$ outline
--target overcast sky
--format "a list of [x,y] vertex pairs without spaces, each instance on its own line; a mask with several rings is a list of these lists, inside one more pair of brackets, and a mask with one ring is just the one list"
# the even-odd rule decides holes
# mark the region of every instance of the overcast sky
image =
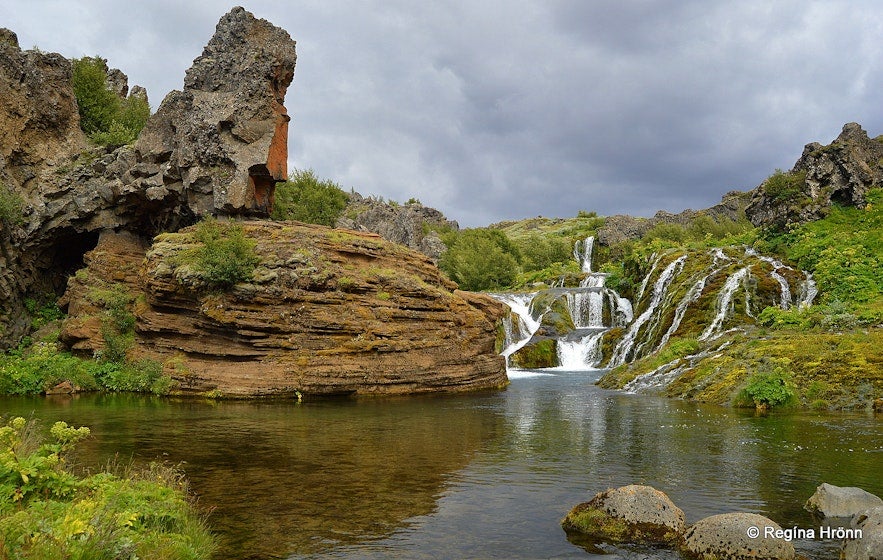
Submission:
[[[309,168],[349,189],[402,201],[415,197],[468,227],[533,216],[569,217],[581,210],[639,215],[711,206],[729,189],[750,190],[777,168],[790,169],[808,141],[831,142],[846,122],[857,121],[873,136],[883,134],[883,11],[878,1],[748,1],[498,0],[416,1],[259,0],[241,4],[249,11],[287,30],[297,42],[298,62],[286,102],[291,117],[289,167]],[[182,88],[184,74],[213,33],[217,20],[234,5],[210,0],[0,1],[0,24],[15,31],[23,48],[36,47],[74,57],[99,54],[147,89],[154,111],[168,91]]]

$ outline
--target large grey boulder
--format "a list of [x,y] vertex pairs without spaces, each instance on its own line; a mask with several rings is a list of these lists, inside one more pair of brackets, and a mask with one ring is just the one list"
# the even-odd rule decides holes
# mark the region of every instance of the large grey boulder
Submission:
[[817,488],[815,492],[807,501],[804,508],[813,513],[825,517],[851,517],[858,512],[883,505],[883,499],[860,488],[854,487],[840,487],[824,483]]
[[602,541],[671,544],[676,543],[686,527],[684,513],[664,493],[649,486],[629,485],[596,494],[590,501],[576,506],[568,513],[562,524],[565,531],[583,533]]
[[766,529],[782,531],[781,527],[771,520],[759,514],[745,513],[727,513],[711,516],[699,521],[688,529],[684,536],[684,550],[695,558],[713,558],[717,560],[790,560],[796,557],[793,545],[783,538],[766,535]]
[[[841,557],[844,560],[876,560],[883,559],[883,506],[870,509],[857,513],[853,518],[850,524],[851,535],[846,538],[843,545]],[[861,531],[860,538],[855,531]]]

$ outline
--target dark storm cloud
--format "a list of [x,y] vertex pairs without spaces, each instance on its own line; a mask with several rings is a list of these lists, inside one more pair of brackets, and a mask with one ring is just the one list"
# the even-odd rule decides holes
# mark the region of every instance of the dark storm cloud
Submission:
[[[357,2],[251,2],[244,7],[288,30],[298,42],[298,66],[286,102],[293,117],[289,157],[293,166],[309,167],[349,188],[402,201],[415,196],[468,226],[535,215],[572,216],[580,209],[648,215],[655,211],[707,207],[732,188],[751,189],[777,167],[790,168],[807,141],[830,142],[845,122],[858,121],[873,135],[883,132],[883,108],[875,93],[881,91],[881,16],[874,2],[545,1],[541,2]],[[24,47],[33,44],[71,56],[99,53],[129,74],[131,83],[147,85],[154,108],[169,89],[181,87],[184,72],[210,37],[218,18],[232,6],[215,2],[32,2],[25,6],[1,0],[6,25],[17,32]]]

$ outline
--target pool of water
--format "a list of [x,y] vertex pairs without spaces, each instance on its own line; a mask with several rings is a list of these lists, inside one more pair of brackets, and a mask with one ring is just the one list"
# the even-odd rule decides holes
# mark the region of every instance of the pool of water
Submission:
[[[80,445],[77,460],[84,466],[101,465],[114,458],[142,464],[157,459],[181,465],[224,546],[218,559],[271,558],[602,558],[568,541],[558,522],[572,506],[605,489],[633,483],[649,484],[667,493],[692,522],[712,514],[734,511],[759,512],[787,527],[816,527],[802,505],[820,483],[859,487],[883,496],[883,421],[869,414],[793,412],[756,416],[751,412],[602,390],[593,384],[599,373],[554,371],[518,373],[506,391],[466,395],[303,402],[226,402],[119,395],[89,395],[55,398],[0,398],[0,415],[31,414],[48,424],[57,419],[91,427],[93,437]],[[796,548],[810,558],[836,558],[837,542],[796,541]],[[670,552],[651,550],[621,550],[605,546],[603,558],[677,558]]]

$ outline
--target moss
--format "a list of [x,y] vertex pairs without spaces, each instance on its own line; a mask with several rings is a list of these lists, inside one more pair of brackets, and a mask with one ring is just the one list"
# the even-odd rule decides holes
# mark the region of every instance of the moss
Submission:
[[557,351],[557,345],[555,340],[551,339],[544,339],[535,343],[526,345],[510,356],[510,363],[515,367],[533,369],[555,367],[558,365]]
[[672,545],[678,542],[680,537],[677,532],[665,526],[648,523],[629,523],[619,518],[613,517],[601,509],[591,505],[592,501],[575,506],[562,521],[562,528],[567,532],[569,537],[575,533],[584,535],[589,538],[599,542],[651,544],[659,544]]

